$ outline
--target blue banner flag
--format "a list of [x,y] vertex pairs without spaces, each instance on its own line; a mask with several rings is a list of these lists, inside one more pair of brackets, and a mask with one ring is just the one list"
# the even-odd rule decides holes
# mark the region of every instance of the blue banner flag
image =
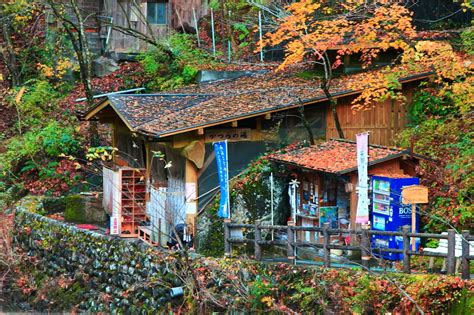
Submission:
[[220,205],[218,213],[218,216],[222,218],[229,218],[230,216],[229,184],[228,165],[228,160],[227,141],[222,141],[220,142],[214,142],[213,144],[216,158],[220,190]]

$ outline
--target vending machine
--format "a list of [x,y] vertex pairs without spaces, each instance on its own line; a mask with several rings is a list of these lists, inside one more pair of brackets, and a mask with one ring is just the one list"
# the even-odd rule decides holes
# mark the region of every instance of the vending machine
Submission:
[[[378,176],[371,177],[372,191],[372,210],[370,215],[371,227],[373,230],[388,231],[401,231],[403,225],[411,225],[412,211],[411,205],[402,204],[402,200],[401,195],[403,187],[415,185],[419,185],[419,178],[394,178]],[[391,236],[371,235],[371,242],[372,248],[386,248],[402,249],[402,237],[398,236]],[[380,256],[386,259],[393,260],[402,260],[403,254],[393,253],[381,252]],[[417,213],[416,226],[416,231],[418,231],[418,225],[419,219]],[[373,253],[377,254],[377,250],[375,249]]]

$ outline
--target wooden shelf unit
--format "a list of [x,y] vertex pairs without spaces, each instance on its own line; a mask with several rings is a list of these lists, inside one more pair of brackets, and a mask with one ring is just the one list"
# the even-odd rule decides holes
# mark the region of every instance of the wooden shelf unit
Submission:
[[120,223],[121,221],[120,234],[121,237],[139,237],[139,226],[148,220],[146,213],[146,192],[145,169],[138,169],[126,167],[122,167],[119,169],[120,175],[120,188],[121,186],[120,195],[121,214]]

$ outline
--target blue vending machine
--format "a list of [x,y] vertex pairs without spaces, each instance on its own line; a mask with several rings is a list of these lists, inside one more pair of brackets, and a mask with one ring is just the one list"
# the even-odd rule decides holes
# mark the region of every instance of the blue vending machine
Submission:
[[[406,205],[402,204],[401,192],[403,187],[415,185],[419,185],[419,178],[394,178],[378,176],[371,177],[372,189],[372,210],[370,215],[371,227],[374,230],[389,231],[401,231],[403,225],[411,225],[411,205]],[[390,236],[371,235],[371,242],[372,248],[388,248],[399,249],[403,248],[402,237]],[[402,260],[403,254],[382,252],[380,256],[386,259],[393,260]],[[419,218],[417,214],[416,224],[417,222],[416,231],[418,231]],[[374,252],[378,251],[375,249]]]

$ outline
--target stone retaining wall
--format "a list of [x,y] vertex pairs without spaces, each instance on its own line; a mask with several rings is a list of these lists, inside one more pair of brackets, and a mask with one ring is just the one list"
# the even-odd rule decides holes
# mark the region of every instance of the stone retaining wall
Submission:
[[[64,279],[65,286],[53,294],[50,291],[43,301],[28,301],[32,307],[38,310],[48,310],[54,301],[47,301],[53,295],[60,300],[64,294],[63,304],[59,308],[67,309],[68,305],[64,305],[70,297],[72,306],[76,303],[79,310],[86,310],[94,312],[107,310],[125,312],[134,312],[156,310],[161,309],[172,300],[169,292],[169,288],[181,286],[180,281],[172,274],[171,270],[177,267],[178,261],[140,242],[110,237],[87,231],[35,214],[19,209],[15,219],[15,244],[22,249],[36,265],[36,270],[31,272],[37,290],[41,290],[52,279]],[[68,281],[75,285],[68,286]]]

